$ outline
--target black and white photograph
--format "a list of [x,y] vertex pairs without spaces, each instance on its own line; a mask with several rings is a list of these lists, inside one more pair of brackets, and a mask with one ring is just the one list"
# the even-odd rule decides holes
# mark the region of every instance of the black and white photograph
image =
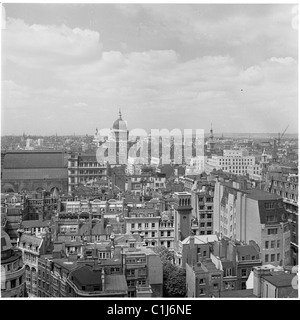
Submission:
[[1,7],[1,300],[88,300],[107,301],[101,308],[102,317],[129,315],[132,319],[147,316],[198,316],[196,300],[298,300],[298,7],[297,3],[261,2],[246,3],[156,2],[20,2],[4,1]]

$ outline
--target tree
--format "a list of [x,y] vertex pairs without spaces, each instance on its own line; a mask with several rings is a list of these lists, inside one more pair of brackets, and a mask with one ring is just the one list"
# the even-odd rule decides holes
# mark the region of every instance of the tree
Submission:
[[161,246],[153,248],[154,252],[156,252],[160,257],[163,263],[166,262],[173,262],[174,264],[174,253],[169,250],[164,246]]
[[185,297],[186,293],[186,273],[184,269],[179,267],[174,264],[175,259],[174,258],[174,253],[163,246],[154,248],[154,251],[159,254],[163,264],[163,297]]
[[163,296],[168,297],[185,297],[186,293],[186,273],[184,269],[177,266],[171,263],[172,262],[165,261],[163,264]]

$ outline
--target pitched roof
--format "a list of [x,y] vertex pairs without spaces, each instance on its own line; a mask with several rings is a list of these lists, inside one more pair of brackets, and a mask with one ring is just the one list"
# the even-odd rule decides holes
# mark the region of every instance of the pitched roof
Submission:
[[[194,236],[194,243],[197,244],[204,244],[212,242],[218,241],[218,237],[215,235],[196,235],[198,236]],[[190,236],[186,238],[182,241],[182,244],[189,244],[190,242]]]
[[82,266],[77,269],[73,271],[72,272],[73,281],[77,284],[82,285],[101,285],[101,273],[97,271],[93,271],[91,267],[86,266]]
[[43,240],[42,238],[39,238],[33,235],[28,234],[24,233],[21,236],[19,243],[21,244],[25,242],[27,244],[31,244],[35,246],[40,246]]
[[256,256],[260,253],[255,249],[255,247],[251,245],[243,245],[241,246],[237,246],[237,252],[239,256]]
[[251,190],[246,190],[247,196],[247,198],[250,198],[256,200],[273,200],[282,199],[282,197],[276,194],[275,194],[258,189],[249,189]]
[[3,166],[4,170],[7,169],[35,168],[62,168],[67,167],[67,157],[65,153],[61,152],[57,152],[51,151],[52,152],[42,151],[25,151],[21,152],[17,152],[7,153],[4,158],[4,162]]
[[292,285],[292,281],[295,276],[295,274],[285,273],[280,273],[276,274],[264,276],[263,277],[265,280],[277,287],[291,287]]
[[51,223],[51,221],[49,220],[42,221],[40,220],[24,220],[21,222],[21,226],[25,227],[23,228],[34,227],[32,228],[37,227],[46,227],[50,225]]

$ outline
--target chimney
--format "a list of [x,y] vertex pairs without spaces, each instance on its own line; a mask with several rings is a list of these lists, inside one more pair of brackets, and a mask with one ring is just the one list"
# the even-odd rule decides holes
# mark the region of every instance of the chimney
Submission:
[[193,266],[194,265],[196,261],[195,260],[196,256],[195,258],[195,246],[194,235],[191,235],[190,237],[190,241],[189,246],[191,266]]
[[261,285],[262,280],[261,279],[263,275],[269,275],[270,273],[270,268],[261,266],[257,267],[254,267],[253,270],[254,277],[253,282],[253,294],[259,298],[262,296],[262,289]]
[[102,291],[105,291],[105,275],[104,268],[102,268],[101,273],[101,279]]

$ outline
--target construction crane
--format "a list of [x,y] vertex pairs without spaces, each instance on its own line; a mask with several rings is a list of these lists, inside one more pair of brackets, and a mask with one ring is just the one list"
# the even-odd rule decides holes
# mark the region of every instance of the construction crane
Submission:
[[283,133],[282,134],[278,133],[278,139],[274,138],[273,149],[273,161],[276,162],[278,161],[278,147],[280,147],[280,144],[281,140],[289,126],[289,124],[285,129]]
[[278,146],[280,146],[280,144],[281,140],[289,126],[288,124],[287,126],[282,134],[280,136],[280,133],[278,133]]

